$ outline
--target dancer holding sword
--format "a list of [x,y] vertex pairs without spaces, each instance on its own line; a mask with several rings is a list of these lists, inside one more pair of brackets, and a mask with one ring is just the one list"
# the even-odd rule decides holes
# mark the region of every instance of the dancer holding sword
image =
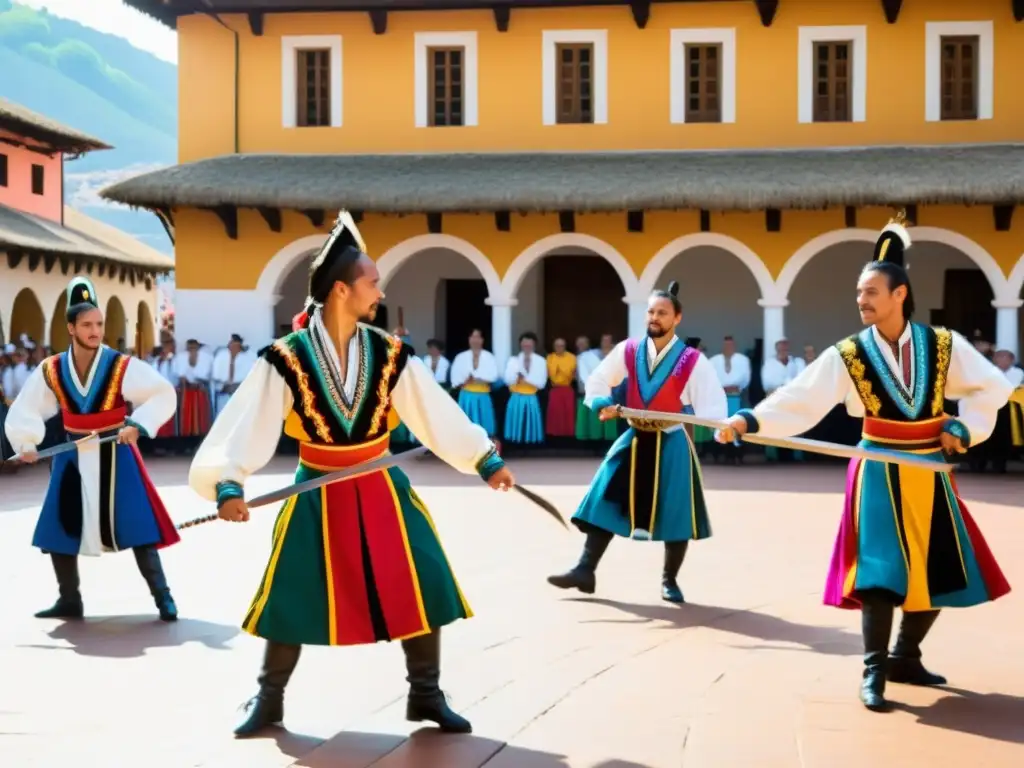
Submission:
[[[992,433],[998,411],[1011,395],[1011,385],[1001,373],[957,333],[910,322],[915,306],[902,255],[912,242],[901,215],[884,228],[877,241],[874,260],[864,267],[857,284],[857,304],[866,329],[828,349],[796,379],[751,410],[739,411],[715,437],[723,443],[746,434],[775,438],[799,434],[812,427],[838,403],[844,403],[852,416],[863,418],[861,448],[914,454],[917,458],[941,462],[943,454],[962,453]],[[885,710],[885,680],[916,685],[943,685],[947,680],[922,666],[920,646],[942,608],[970,606],[997,599],[1010,589],[978,528],[958,494],[951,474],[894,463],[854,458],[848,470],[845,503],[823,601],[839,608],[861,608],[865,666],[860,696],[868,710]],[[902,607],[902,619],[895,647],[888,652],[895,606]],[[959,400],[959,418],[944,415],[944,399]]]
[[[32,542],[51,557],[59,588],[59,598],[53,606],[34,615],[39,618],[81,618],[85,612],[79,586],[78,555],[94,556],[131,548],[163,621],[175,621],[178,613],[164,574],[158,549],[179,542],[178,534],[147,472],[135,442],[141,434],[150,437],[175,414],[176,396],[173,387],[146,363],[103,345],[104,319],[94,287],[86,277],[75,277],[67,287],[66,318],[71,344],[67,351],[47,358],[33,371],[9,411],[4,428],[21,461],[32,463],[38,458],[36,447],[44,440],[47,420],[60,412],[69,438],[79,442],[45,451],[54,458],[48,487]],[[127,417],[127,404],[134,406],[131,417]]]
[[[300,442],[298,482],[374,460],[388,452],[390,426],[400,418],[430,451],[462,473],[477,473],[494,489],[509,490],[515,481],[483,429],[471,423],[422,362],[398,339],[362,322],[372,320],[383,297],[376,268],[349,213],[342,211],[325,245],[311,265],[307,309],[295,319],[296,330],[267,348],[218,418],[193,459],[188,483],[203,497],[217,501],[220,517],[233,522],[250,519],[241,488],[246,478],[266,465],[274,455],[282,429]],[[277,516],[269,564],[242,625],[246,631],[267,641],[258,692],[247,702],[235,736],[247,737],[283,720],[283,694],[304,645],[351,645],[400,640],[405,653],[409,687],[407,719],[435,721],[443,731],[469,733],[472,725],[449,708],[440,686],[440,627],[473,615],[450,567],[427,509],[400,468],[393,467],[303,492],[288,499]]]

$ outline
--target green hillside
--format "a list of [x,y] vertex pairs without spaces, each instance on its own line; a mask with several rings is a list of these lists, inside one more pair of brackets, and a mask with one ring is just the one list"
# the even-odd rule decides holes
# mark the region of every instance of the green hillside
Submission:
[[[110,143],[116,149],[91,153],[66,165],[68,201],[79,206],[81,200],[97,200],[87,192],[95,185],[93,175],[108,182],[146,167],[174,164],[177,154],[177,67],[131,46],[126,40],[6,0],[0,2],[0,95]],[[161,225],[152,214],[89,206],[87,214],[123,229],[168,253],[172,250]]]

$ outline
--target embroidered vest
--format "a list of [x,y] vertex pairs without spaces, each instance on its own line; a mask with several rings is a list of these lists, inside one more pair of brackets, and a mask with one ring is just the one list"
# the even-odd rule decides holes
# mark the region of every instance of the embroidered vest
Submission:
[[263,351],[263,356],[283,377],[292,393],[294,404],[285,425],[285,433],[303,443],[344,446],[359,444],[382,437],[390,431],[391,394],[410,355],[410,348],[399,339],[373,327],[360,324],[357,331],[359,358],[347,361],[349,365],[358,364],[357,383],[351,403],[346,400],[342,383],[330,363],[329,339],[321,339],[317,333],[303,329],[282,338]]
[[934,328],[914,323],[911,328],[914,359],[914,392],[907,393],[902,383],[891,370],[870,328],[839,342],[836,346],[868,416],[893,421],[921,421],[943,415],[945,384],[951,356],[952,332],[942,328]]
[[70,432],[85,432],[112,428],[124,421],[127,412],[126,403],[122,394],[122,383],[131,357],[103,345],[99,350],[87,393],[82,395],[75,383],[72,355],[69,351],[48,357],[41,365],[45,383],[54,394],[59,405],[66,430]]
[[680,398],[700,355],[699,351],[677,341],[651,373],[648,366],[646,338],[627,340],[625,347],[625,359],[628,375],[626,394],[626,407],[667,412],[681,412]]

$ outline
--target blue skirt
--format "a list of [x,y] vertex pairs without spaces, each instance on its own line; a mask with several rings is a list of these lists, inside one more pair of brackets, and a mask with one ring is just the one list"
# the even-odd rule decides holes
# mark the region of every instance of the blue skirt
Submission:
[[33,545],[46,552],[60,554],[97,556],[105,552],[163,543],[164,538],[157,520],[158,513],[166,518],[166,510],[154,508],[151,498],[159,498],[140,467],[136,452],[128,445],[107,443],[87,452],[75,450],[59,454],[53,458],[49,484],[33,537]]
[[536,394],[530,394],[512,393],[506,407],[504,429],[504,436],[505,440],[512,443],[529,444],[538,444],[544,441],[544,425],[539,400]]
[[497,433],[495,415],[491,393],[471,392],[461,389],[458,396],[458,404],[472,422],[480,426],[486,431],[487,435],[493,437]]
[[648,530],[653,541],[680,541],[709,538],[712,534],[703,492],[702,476],[685,429],[668,432],[648,432],[628,428],[613,444],[571,521],[582,531],[598,528],[623,537],[632,537],[636,529]]

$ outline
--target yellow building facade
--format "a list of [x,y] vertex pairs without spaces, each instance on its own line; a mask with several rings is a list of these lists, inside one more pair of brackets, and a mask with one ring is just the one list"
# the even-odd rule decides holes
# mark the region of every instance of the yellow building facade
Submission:
[[192,14],[189,3],[131,0],[132,4],[177,27],[179,35],[179,166],[130,179],[104,191],[112,199],[153,209],[173,225],[176,253],[176,322],[180,336],[218,343],[235,331],[257,346],[270,340],[302,306],[305,269],[341,206],[353,210],[384,278],[388,309],[401,308],[415,344],[436,336],[457,352],[471,327],[483,327],[498,358],[508,356],[520,331],[536,330],[547,347],[555,336],[640,333],[648,291],[672,278],[683,283],[685,335],[702,337],[711,350],[726,333],[748,348],[783,338],[820,347],[857,327],[852,285],[878,231],[897,208],[907,208],[915,224],[908,259],[923,320],[983,333],[1004,349],[1019,350],[1024,269],[1024,217],[1013,212],[1024,196],[1024,107],[1014,73],[1024,71],[1024,27],[1008,0],[900,2],[676,2],[567,7],[429,10],[430,0],[406,3],[407,10],[341,11],[325,0],[322,12],[292,12],[313,2],[213,0],[210,14]]

